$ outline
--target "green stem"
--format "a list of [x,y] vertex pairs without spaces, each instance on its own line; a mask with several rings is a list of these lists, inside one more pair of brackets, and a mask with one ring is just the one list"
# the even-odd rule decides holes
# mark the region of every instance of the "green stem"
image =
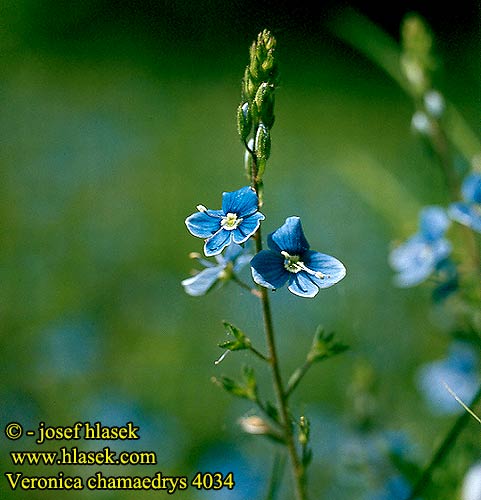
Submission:
[[285,398],[287,399],[297,386],[305,375],[312,365],[312,361],[308,359],[301,367],[297,368],[291,376],[288,382],[287,387],[285,391]]
[[267,357],[255,348],[253,346],[249,346],[249,350],[257,356],[257,357],[266,362],[270,362],[269,358]]
[[248,291],[257,297],[260,298],[260,294],[258,290],[251,287],[240,279],[234,274],[233,273],[231,279],[238,285],[242,288]]
[[281,480],[284,467],[284,460],[280,455],[276,455],[274,459],[273,467],[270,484],[269,483],[269,488],[267,493],[266,500],[275,500],[277,496],[279,489],[279,485]]
[[[261,295],[264,328],[268,350],[274,389],[281,419],[281,424],[283,428],[286,445],[292,466],[297,500],[307,500],[305,473],[304,467],[300,460],[295,443],[292,423],[289,412],[281,374],[275,339],[272,317],[268,292],[267,288],[259,286],[259,291]],[[253,166],[251,174],[251,185],[258,193],[259,183],[257,176],[258,172],[256,155],[252,154]],[[262,241],[261,230],[260,227],[255,236],[256,248],[256,253],[262,252]]]
[[[287,404],[287,399],[285,395],[276,348],[269,298],[267,288],[261,289],[262,299],[262,305],[264,321],[264,326],[269,353],[269,356],[274,387],[280,412],[282,426],[284,431],[286,444],[292,465],[296,488],[296,496],[297,500],[307,500],[305,488],[305,472],[299,458],[295,444],[293,430]],[[260,234],[257,233],[258,237],[260,241]]]
[[[458,437],[469,421],[472,416],[465,410],[456,420],[432,457],[429,463],[424,469],[414,486],[407,500],[413,500],[420,495],[429,484],[434,471],[442,462],[445,457],[446,457],[453,447]],[[481,400],[481,385],[470,403],[470,408],[472,408]]]

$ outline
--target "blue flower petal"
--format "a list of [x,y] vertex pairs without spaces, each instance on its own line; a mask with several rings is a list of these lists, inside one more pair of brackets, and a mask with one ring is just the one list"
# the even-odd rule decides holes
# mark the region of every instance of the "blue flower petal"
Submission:
[[308,250],[302,257],[305,265],[310,269],[314,271],[321,272],[324,276],[324,278],[318,278],[311,275],[311,279],[319,288],[323,289],[332,286],[342,280],[346,274],[346,268],[339,260],[329,255],[314,251]]
[[268,236],[268,245],[272,250],[280,252],[285,251],[291,255],[301,255],[309,249],[309,245],[304,235],[300,219],[301,218],[295,216],[287,218],[284,224],[278,229]]
[[456,203],[452,203],[448,210],[449,216],[454,220],[478,232],[481,232],[481,210],[477,206],[460,202]]
[[443,238],[436,241],[431,244],[431,249],[433,254],[433,258],[436,266],[441,262],[447,258],[450,254],[452,250],[452,246],[450,242],[444,238]]
[[302,270],[301,272],[297,273],[291,273],[288,289],[294,294],[303,297],[314,297],[318,293],[319,289],[317,285],[311,280],[312,276]]
[[200,296],[206,294],[215,284],[219,278],[220,274],[223,269],[220,265],[215,267],[210,267],[203,270],[194,276],[186,279],[181,282],[182,285],[187,293],[192,296]]
[[461,190],[463,198],[466,202],[471,203],[481,203],[481,175],[478,173],[472,173],[465,178],[463,182]]
[[266,218],[262,213],[258,212],[248,217],[243,219],[243,220],[236,229],[232,231],[233,233],[233,241],[238,244],[244,243],[247,239],[257,231],[260,225],[260,222]]
[[434,270],[436,265],[436,256],[432,246],[425,241],[421,235],[416,234],[404,243],[391,252],[389,258],[389,262],[392,268],[399,273],[394,279],[397,286],[404,287],[414,286],[420,283],[429,277]]
[[240,270],[245,267],[245,265],[249,263],[252,258],[252,254],[245,253],[245,254],[240,255],[236,260],[234,265],[233,270],[235,274],[239,273]]
[[420,213],[419,222],[420,234],[426,239],[432,241],[443,237],[450,224],[450,221],[446,212],[444,209],[438,206],[427,206]]
[[416,286],[426,280],[434,272],[434,267],[429,265],[429,263],[425,263],[418,266],[409,268],[404,270],[398,274],[394,278],[394,284],[399,287],[404,288]]
[[276,289],[282,287],[287,282],[290,273],[284,268],[284,257],[281,255],[268,250],[263,250],[255,255],[251,262],[251,268],[253,280],[260,285],[272,289]]
[[208,210],[207,212],[197,212],[188,217],[185,221],[187,227],[191,234],[197,237],[203,238],[207,238],[211,236],[218,231],[220,227],[221,221],[220,217],[219,217],[214,214],[218,211],[212,211]]
[[479,378],[475,359],[470,360],[466,359],[467,363],[463,362],[463,356],[469,356],[469,347],[456,343],[451,347],[447,358],[430,362],[422,366],[418,373],[418,383],[432,410],[438,414],[452,414],[462,412],[462,408],[446,390],[445,383],[458,395],[460,399],[469,403],[473,397],[479,385]]
[[204,254],[207,256],[213,256],[221,253],[224,248],[231,242],[231,231],[226,230],[222,228],[210,238],[206,240],[204,247]]
[[418,234],[416,234],[400,245],[392,250],[389,256],[389,263],[394,270],[400,272],[410,268],[419,266],[423,262],[428,262],[432,267],[434,264],[434,257],[429,244]]
[[253,214],[258,210],[258,198],[256,193],[253,188],[247,186],[233,192],[224,192],[222,196],[222,209],[224,214],[231,213],[237,214],[237,216],[243,218]]
[[230,244],[224,253],[223,256],[218,256],[216,257],[217,259],[222,258],[225,263],[229,262],[233,262],[242,254],[244,250],[242,246],[235,244]]

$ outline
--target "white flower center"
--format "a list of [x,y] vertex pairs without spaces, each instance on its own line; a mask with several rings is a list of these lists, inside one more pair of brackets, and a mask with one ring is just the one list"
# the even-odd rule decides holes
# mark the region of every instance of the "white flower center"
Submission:
[[221,224],[222,228],[228,230],[232,230],[236,229],[243,219],[242,218],[238,218],[236,214],[228,212],[221,220]]
[[292,273],[299,273],[300,271],[304,271],[320,279],[324,279],[325,275],[321,272],[312,270],[305,265],[301,260],[300,262],[300,256],[296,255],[290,255],[285,251],[281,251],[281,254],[285,257],[284,264],[284,268],[288,271]]

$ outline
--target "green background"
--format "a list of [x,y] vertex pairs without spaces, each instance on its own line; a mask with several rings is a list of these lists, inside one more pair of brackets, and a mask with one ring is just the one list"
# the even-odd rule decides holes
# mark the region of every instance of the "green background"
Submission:
[[[348,5],[327,4],[321,11],[264,2],[104,2],[31,2],[2,2],[0,101],[1,162],[0,203],[1,427],[14,420],[34,431],[41,420],[52,426],[99,420],[108,425],[122,425],[130,419],[142,429],[140,442],[111,443],[112,448],[157,451],[158,466],[133,468],[13,467],[7,452],[11,450],[56,450],[61,445],[97,450],[110,443],[51,443],[37,447],[29,437],[13,443],[0,436],[1,498],[58,498],[63,492],[10,492],[3,472],[10,470],[39,475],[58,471],[85,476],[98,470],[115,475],[154,473],[192,476],[196,471],[235,470],[236,490],[198,494],[191,487],[181,498],[252,499],[264,492],[275,448],[263,439],[242,435],[237,418],[252,413],[250,403],[234,400],[210,381],[212,376],[237,376],[243,363],[255,366],[263,395],[272,399],[264,367],[245,353],[231,353],[218,367],[213,364],[222,352],[216,345],[226,337],[220,320],[228,320],[244,330],[260,349],[264,348],[260,308],[255,298],[231,284],[200,299],[187,296],[179,283],[194,267],[187,254],[202,249],[202,242],[188,234],[183,221],[200,204],[219,209],[222,191],[234,191],[247,183],[243,171],[243,150],[236,132],[235,114],[250,44],[263,27],[272,29],[277,39],[281,81],[277,92],[271,156],[265,177],[264,235],[280,226],[289,215],[300,215],[311,247],[343,260],[349,273],[343,282],[310,300],[297,298],[283,289],[271,296],[283,371],[288,375],[301,363],[319,323],[352,347],[348,353],[311,369],[292,401],[295,409],[311,417],[315,457],[311,482],[314,498],[347,498],[342,487],[327,490],[337,474],[333,456],[345,457],[341,436],[351,433],[356,413],[352,384],[360,370],[372,370],[374,411],[378,428],[408,432],[420,460],[426,459],[433,444],[451,421],[431,414],[416,386],[416,370],[424,362],[445,356],[450,318],[431,305],[429,286],[406,290],[395,289],[387,260],[390,246],[416,230],[418,208],[427,204],[448,202],[439,165],[409,126],[414,107],[409,97],[380,69],[338,40],[328,27],[332,18],[345,13]],[[448,19],[440,7],[422,11],[436,32],[441,63],[437,84],[474,129],[479,123],[480,60],[479,11],[468,2]],[[363,10],[395,38],[406,7],[394,6],[389,12]],[[68,494],[73,498],[139,498],[168,495],[149,492],[88,492]]]

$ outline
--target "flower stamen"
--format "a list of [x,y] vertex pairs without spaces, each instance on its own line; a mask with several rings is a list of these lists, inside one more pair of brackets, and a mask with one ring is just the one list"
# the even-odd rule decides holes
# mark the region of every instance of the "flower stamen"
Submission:
[[285,251],[281,251],[281,253],[285,259],[284,264],[284,268],[288,271],[292,273],[299,273],[300,271],[304,271],[311,275],[315,276],[317,278],[324,279],[326,275],[319,271],[315,271],[307,267],[304,262],[300,261],[300,256],[296,255],[290,255]]
[[237,214],[229,212],[221,219],[221,227],[226,230],[232,230],[237,229],[238,225],[242,222],[243,218],[238,218]]

